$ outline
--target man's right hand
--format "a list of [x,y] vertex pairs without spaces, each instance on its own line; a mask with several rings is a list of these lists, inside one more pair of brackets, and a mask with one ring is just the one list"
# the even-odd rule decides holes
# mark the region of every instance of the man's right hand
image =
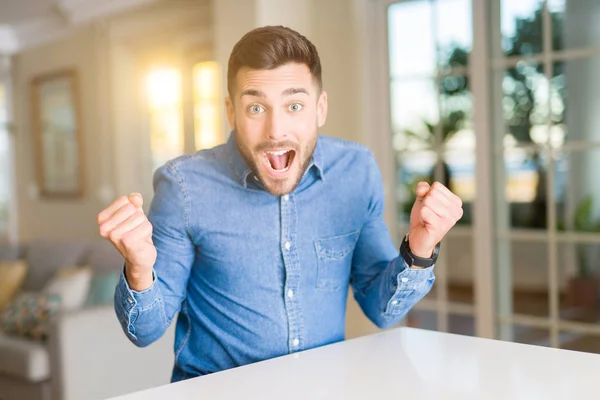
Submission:
[[142,291],[151,287],[153,280],[152,270],[158,254],[152,240],[152,226],[142,209],[143,199],[140,193],[133,193],[128,196],[119,197],[108,207],[99,213],[97,217],[100,235],[110,241],[126,260],[125,275],[129,285],[133,290]]

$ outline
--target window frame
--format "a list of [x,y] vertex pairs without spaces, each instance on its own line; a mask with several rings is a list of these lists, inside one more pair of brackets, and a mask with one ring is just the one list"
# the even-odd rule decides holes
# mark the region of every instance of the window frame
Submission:
[[[565,243],[600,243],[600,236],[571,232],[556,232],[556,210],[553,196],[548,196],[548,226],[553,228],[542,231],[530,229],[515,229],[505,224],[499,227],[498,222],[507,220],[508,204],[504,198],[504,157],[497,157],[503,148],[501,139],[494,135],[499,125],[504,123],[502,115],[498,116],[494,96],[495,88],[492,74],[523,59],[544,62],[546,76],[552,76],[552,62],[586,58],[593,54],[600,54],[600,48],[566,49],[557,51],[551,47],[550,14],[547,6],[544,12],[545,27],[543,32],[545,45],[543,52],[532,57],[507,57],[497,49],[501,46],[499,19],[490,17],[499,14],[501,1],[472,0],[473,42],[469,65],[471,91],[473,98],[473,123],[476,139],[476,196],[473,205],[473,228],[454,227],[448,236],[470,236],[473,244],[473,263],[474,305],[456,304],[449,301],[447,290],[446,261],[442,252],[436,270],[438,290],[435,301],[424,299],[416,305],[415,309],[435,311],[437,315],[437,330],[448,331],[448,315],[469,315],[475,317],[476,336],[512,340],[512,326],[542,327],[549,330],[551,347],[559,347],[559,333],[576,332],[600,336],[600,328],[593,324],[561,320],[559,305],[559,268],[557,250],[559,245]],[[408,227],[397,224],[395,190],[395,165],[391,145],[390,75],[388,64],[387,9],[389,5],[406,1],[428,1],[424,0],[366,0],[359,12],[365,12],[361,23],[366,40],[358,42],[362,57],[367,57],[362,67],[365,85],[362,89],[366,116],[363,124],[364,138],[376,155],[381,167],[386,195],[386,220],[393,238]],[[550,317],[537,317],[515,314],[512,305],[511,240],[527,242],[544,240],[548,244]],[[572,142],[562,148],[572,150],[587,148],[590,143]]]

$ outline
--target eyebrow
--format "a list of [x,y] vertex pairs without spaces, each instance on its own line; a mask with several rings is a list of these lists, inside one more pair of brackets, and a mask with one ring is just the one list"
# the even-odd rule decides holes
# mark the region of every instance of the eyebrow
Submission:
[[309,95],[308,91],[306,89],[302,88],[289,88],[285,90],[282,93],[283,96],[287,96],[296,94],[303,93],[307,95]]
[[[243,91],[242,91],[240,95],[240,98],[246,95],[262,98],[266,98],[266,94],[263,91],[255,89],[247,89]],[[306,89],[302,88],[287,88],[289,89],[285,89],[282,93],[283,96],[288,96],[296,94],[303,93],[307,95],[309,95],[308,91]]]
[[267,97],[266,96],[266,94],[262,91],[254,89],[247,89],[243,91],[242,91],[240,95],[240,98],[246,95],[263,98]]

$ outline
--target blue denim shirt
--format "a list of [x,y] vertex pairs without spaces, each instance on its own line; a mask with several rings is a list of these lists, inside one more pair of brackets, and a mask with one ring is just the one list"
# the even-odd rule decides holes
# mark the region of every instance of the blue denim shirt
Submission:
[[429,291],[434,281],[433,269],[410,269],[394,247],[383,219],[383,194],[381,176],[372,153],[361,145],[319,135],[311,164],[296,189],[288,195],[277,197],[264,191],[239,153],[233,133],[226,144],[173,160],[157,170],[154,177],[154,195],[148,217],[154,228],[153,238],[158,254],[154,269],[154,285],[142,292],[133,291],[122,276],[115,293],[115,311],[126,335],[137,346],[146,346],[161,337],[176,315],[175,362],[172,380],[177,381],[344,340],[346,304],[349,284],[365,315],[378,326],[384,328],[398,323],[413,305]]

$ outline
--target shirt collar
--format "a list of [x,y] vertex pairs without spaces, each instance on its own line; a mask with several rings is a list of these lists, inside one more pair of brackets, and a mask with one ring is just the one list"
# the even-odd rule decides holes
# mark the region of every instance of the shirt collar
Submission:
[[312,158],[311,163],[308,168],[308,170],[315,167],[316,174],[319,179],[324,180],[324,173],[322,143],[320,136],[319,135]]
[[[232,131],[226,144],[229,155],[229,161],[232,168],[241,185],[245,188],[247,188],[248,178],[254,175],[241,154],[237,146],[235,135],[235,131]],[[310,171],[314,166],[317,177],[322,180],[324,179],[322,157],[322,142],[319,136],[310,164],[306,171]]]
[[226,144],[227,151],[229,155],[228,159],[235,175],[238,179],[240,184],[246,188],[247,188],[247,178],[252,172],[245,161],[238,149],[235,137],[235,131],[232,131]]

